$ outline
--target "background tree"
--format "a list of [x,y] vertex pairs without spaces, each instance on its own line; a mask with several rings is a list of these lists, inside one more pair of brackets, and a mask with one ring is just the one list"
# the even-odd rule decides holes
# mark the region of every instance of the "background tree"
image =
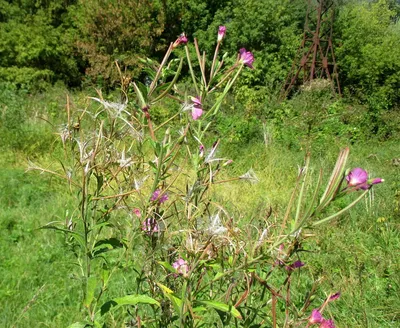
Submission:
[[340,70],[340,76],[347,95],[358,99],[376,109],[388,109],[400,100],[398,92],[400,85],[400,59],[398,55],[400,48],[400,27],[395,10],[391,9],[391,3],[386,0],[381,0],[373,2],[365,2],[353,1],[341,7],[338,16],[335,28],[337,35],[336,39],[338,44],[336,48],[337,59]]
[[160,1],[142,0],[89,0],[79,2],[73,9],[74,15],[81,38],[77,42],[78,47],[88,64],[86,73],[93,81],[102,83],[106,85],[112,85],[118,78],[118,73],[113,62],[118,61],[120,66],[126,68],[131,75],[138,74],[140,66],[138,58],[150,56],[162,46],[158,39],[164,30],[165,20],[163,5]]
[[72,86],[80,84],[80,61],[73,45],[73,31],[71,27],[71,23],[68,19],[68,8],[75,2],[74,0],[66,1],[62,0],[48,1],[19,0],[10,2],[2,0],[0,4],[0,79],[16,83],[20,86],[39,85],[43,80],[50,82],[60,79]]

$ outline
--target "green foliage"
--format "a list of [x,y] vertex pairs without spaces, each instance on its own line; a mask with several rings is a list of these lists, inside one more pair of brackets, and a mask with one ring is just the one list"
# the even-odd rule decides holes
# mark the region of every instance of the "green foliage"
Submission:
[[29,67],[20,67],[13,66],[9,67],[0,67],[0,79],[5,82],[15,85],[16,87],[26,91],[44,91],[50,86],[54,76],[54,72],[48,69],[40,70],[35,68]]
[[[21,82],[20,88],[13,82],[0,83],[0,139],[3,141],[0,146],[0,149],[12,149],[16,152],[23,151],[28,157],[37,157],[43,152],[53,148],[54,138],[48,133],[52,130],[50,124],[46,121],[50,118],[56,122],[64,105],[57,102],[60,99],[52,99],[53,96],[65,99],[60,93],[60,87],[59,85],[51,89],[46,86],[48,93],[44,96],[40,94],[27,94],[26,85]],[[37,79],[38,85],[43,85],[43,81]],[[62,89],[66,86],[61,86]]]
[[310,83],[302,87],[300,91],[289,100],[280,102],[275,99],[270,99],[260,113],[272,130],[273,138],[282,142],[290,148],[300,149],[308,149],[312,146],[314,151],[321,150],[327,142],[336,142],[339,146],[345,140],[355,141],[354,136],[350,134],[351,127],[345,123],[344,117],[347,112],[347,107],[344,101],[332,95],[331,84],[326,80],[315,80]]
[[[154,13],[167,22],[182,9],[183,24],[211,37],[202,46],[212,55],[211,41],[215,44],[217,25],[216,16],[226,17],[235,42],[224,39],[222,48],[254,47],[264,68],[261,73],[244,68],[244,64],[225,56],[230,68],[209,74],[209,61],[192,65],[190,57],[197,57],[191,45],[173,50],[174,57],[186,51],[193,86],[176,83],[184,61],[173,59],[159,70],[156,61],[147,60],[146,83],[129,83],[137,64],[124,56],[129,50],[124,43],[130,36],[116,26],[126,19],[114,1],[80,2],[67,8],[72,3],[56,1],[54,7],[46,1],[18,1],[19,7],[0,0],[0,21],[13,20],[20,23],[18,16],[21,12],[38,20],[38,26],[58,26],[62,22],[69,26],[76,16],[80,32],[96,27],[81,40],[82,49],[96,49],[109,59],[121,59],[123,96],[128,98],[126,103],[112,103],[113,95],[90,99],[79,94],[66,99],[64,88],[53,88],[46,94],[28,94],[33,89],[43,89],[42,76],[52,80],[61,77],[56,68],[35,66],[42,47],[55,57],[66,52],[69,46],[53,53],[47,48],[48,40],[40,41],[25,53],[20,51],[8,57],[32,64],[19,68],[6,58],[0,72],[7,83],[0,84],[0,160],[3,170],[0,174],[0,272],[3,278],[0,287],[0,301],[4,305],[0,325],[16,327],[44,325],[54,327],[99,327],[140,326],[151,327],[232,326],[251,327],[307,325],[310,310],[328,302],[326,292],[342,290],[342,299],[330,305],[329,316],[334,316],[342,327],[392,327],[398,325],[400,314],[396,304],[400,281],[398,275],[400,264],[396,251],[399,243],[396,221],[399,216],[399,174],[393,157],[398,149],[398,143],[365,143],[366,137],[375,134],[383,140],[399,132],[399,114],[388,110],[396,101],[388,90],[392,87],[377,89],[379,82],[374,82],[368,97],[361,99],[370,108],[333,97],[325,81],[314,81],[289,100],[279,104],[273,91],[288,62],[283,53],[295,50],[296,21],[288,9],[300,2],[246,1],[223,2],[200,1],[164,2],[141,11],[145,16]],[[344,178],[348,149],[342,152],[324,194],[321,182],[329,179],[325,173],[333,167],[332,155],[343,141],[356,143],[356,156],[351,165],[365,167],[372,176],[378,171],[387,181],[382,187],[353,195]],[[177,28],[177,23],[168,31],[156,30],[148,43],[142,43],[144,55],[158,52],[157,42]],[[265,14],[268,19],[259,18],[266,27],[270,20],[279,27],[263,33],[253,16],[237,11],[239,7]],[[139,20],[147,26],[128,25],[134,41],[143,38],[135,29],[145,32],[157,19]],[[192,120],[193,104],[188,96],[197,96],[204,111],[201,117]],[[41,173],[26,176],[23,158],[40,157],[41,167],[29,162],[29,168]],[[315,225],[330,220],[362,199],[349,214],[319,229]],[[110,67],[104,67],[103,84],[110,85],[119,78]],[[318,165],[307,156],[303,166],[301,148],[316,149]],[[299,259],[307,264],[293,272],[287,267]],[[96,10],[117,20],[105,25],[106,16],[97,15]],[[68,28],[67,39],[73,44],[75,30]],[[90,15],[92,20],[87,26],[80,20]],[[102,62],[93,50],[94,65]],[[65,188],[60,188],[57,178],[64,179]],[[176,268],[177,258],[187,264]],[[115,37],[117,42],[105,40],[108,35]],[[45,121],[53,122],[53,134]],[[128,7],[127,17],[136,12]],[[135,2],[139,7],[150,2]],[[243,26],[243,36],[236,30]],[[215,23],[214,32],[207,26]],[[285,30],[288,21],[294,24]]]
[[226,51],[234,55],[243,47],[253,52],[255,57],[255,72],[251,74],[246,74],[241,80],[238,87],[245,85],[267,86],[269,92],[280,86],[286,75],[299,44],[303,21],[306,7],[302,1],[277,1],[271,0],[253,1],[235,0],[228,3],[217,11],[211,23],[205,28],[197,29],[194,35],[201,40],[200,46],[205,49],[210,57],[212,53],[212,48],[217,36],[218,25],[227,25],[227,39],[223,41],[222,51]]
[[148,57],[164,45],[158,43],[158,38],[164,30],[165,18],[162,1],[138,0],[109,1],[105,0],[92,0],[88,1],[80,1],[77,6],[69,8],[74,15],[80,36],[77,45],[80,51],[89,64],[85,73],[95,82],[97,81],[107,87],[121,79],[113,62],[117,61],[128,77],[137,76],[140,68],[138,57]]
[[[301,274],[293,274],[293,302],[297,307],[318,278],[322,278],[318,287],[319,291],[313,296],[311,306],[318,307],[326,297],[324,291],[341,290],[342,298],[330,306],[330,311],[340,325],[346,327],[365,327],[367,322],[370,327],[389,328],[397,325],[399,313],[396,304],[399,282],[397,272],[400,265],[396,251],[399,241],[396,225],[399,211],[395,207],[399,200],[396,190],[400,190],[398,168],[391,165],[391,160],[398,149],[398,143],[358,143],[354,147],[351,166],[357,166],[364,162],[369,172],[380,172],[387,182],[376,189],[372,206],[362,202],[340,221],[317,231],[315,242],[305,242],[301,258],[306,264]],[[81,284],[80,277],[71,266],[74,256],[66,257],[69,249],[62,235],[55,234],[50,231],[36,229],[47,222],[73,217],[71,200],[66,189],[61,189],[57,180],[44,175],[23,173],[26,168],[24,158],[15,158],[13,165],[5,160],[14,158],[15,154],[2,150],[0,160],[3,170],[0,174],[0,204],[3,210],[0,216],[1,236],[0,248],[3,255],[0,267],[2,278],[0,300],[4,306],[0,322],[2,326],[30,327],[42,323],[50,327],[66,327],[72,323],[82,320],[83,315],[76,301],[82,297],[79,291]],[[242,226],[248,226],[251,218],[260,213],[267,213],[269,206],[273,204],[273,217],[283,213],[296,179],[297,166],[301,161],[304,153],[294,150],[289,151],[277,141],[266,148],[262,143],[242,144],[222,143],[218,157],[234,158],[235,162],[228,167],[228,176],[239,175],[252,166],[260,178],[260,183],[256,185],[230,183],[226,185],[217,185],[213,195]],[[129,322],[132,318],[126,312],[147,310],[155,316],[149,304],[122,305],[121,298],[129,294],[128,302],[144,301],[135,287],[136,282],[144,278],[137,275],[136,270],[140,270],[152,260],[141,256],[150,241],[146,236],[140,236],[136,241],[138,248],[134,255],[137,266],[122,266],[115,271],[105,293],[105,300],[116,301],[116,306],[103,316],[107,327],[115,327],[116,321]],[[27,119],[38,109],[56,113],[62,112],[65,105],[65,91],[60,88],[46,96],[36,95],[31,97],[21,94],[19,106]],[[207,327],[216,322],[229,322],[230,314],[199,304],[195,304],[197,315],[206,317]],[[333,163],[332,153],[338,149],[329,140],[321,156],[314,156],[315,169],[320,166],[326,169]],[[243,317],[249,309],[246,305],[257,305],[262,295],[256,292],[249,301],[238,308]],[[168,282],[179,288],[179,278],[169,275],[173,272],[166,269],[162,272]],[[85,98],[75,93],[70,102],[79,108],[85,107]],[[213,263],[205,270],[211,274],[218,272],[218,263]],[[267,321],[271,312],[271,307],[264,306],[264,312],[259,313]],[[54,168],[54,160],[42,158],[47,168]],[[10,88],[3,98],[11,98],[15,90]],[[123,249],[117,248],[103,255],[117,254]],[[171,305],[163,301],[159,304],[165,309],[169,309]],[[221,285],[221,290],[226,290],[230,285],[224,281]],[[226,311],[235,308],[215,303]],[[233,294],[239,297],[243,291],[237,288]],[[351,117],[355,116],[361,110],[354,108]],[[205,144],[210,145],[215,141],[212,136]],[[121,231],[121,226],[116,224],[113,231]],[[278,107],[270,103],[271,113]],[[283,302],[278,302],[279,310],[284,308]],[[117,222],[125,220],[123,216],[118,216]],[[108,276],[106,270],[99,280]],[[343,106],[334,100],[334,106]],[[237,275],[235,282],[243,281]],[[158,295],[155,300],[159,301],[163,296]],[[240,320],[239,325],[250,321]],[[343,207],[344,201],[335,205]],[[169,111],[165,107],[163,117]]]
[[340,68],[340,75],[346,94],[356,97],[369,106],[371,111],[379,115],[381,111],[389,109],[400,100],[398,92],[400,85],[400,59],[397,55],[400,51],[400,26],[395,13],[390,7],[390,2],[386,0],[380,0],[375,2],[361,2],[355,1],[341,7],[335,27],[336,35],[340,36],[335,42],[340,46],[336,47],[337,61]]
[[53,82],[57,79],[61,79],[71,85],[79,84],[80,74],[78,60],[75,56],[70,27],[66,18],[66,11],[71,2],[58,0],[49,2],[23,1],[19,4],[13,2],[12,4],[2,1],[0,8],[0,17],[4,17],[0,21],[0,56],[1,76],[6,81],[10,81],[29,89],[36,90],[44,87],[39,81]]

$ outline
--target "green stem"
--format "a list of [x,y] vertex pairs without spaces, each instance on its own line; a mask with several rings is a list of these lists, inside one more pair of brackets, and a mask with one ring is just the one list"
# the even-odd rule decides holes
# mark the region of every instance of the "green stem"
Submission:
[[171,89],[175,84],[180,74],[182,67],[183,62],[183,58],[181,58],[180,63],[178,67],[177,71],[173,79],[170,83],[168,87],[158,96],[151,102],[153,104],[157,102],[157,101],[161,99],[168,94]]
[[169,57],[172,52],[173,48],[173,43],[170,43],[170,45],[159,67],[156,73],[155,77],[151,83],[150,87],[149,88],[148,97],[150,96],[155,89],[156,87],[157,82],[159,78],[163,67],[167,61]]
[[196,79],[192,66],[191,60],[190,57],[189,49],[187,45],[185,45],[185,49],[188,62],[189,68],[192,78],[194,86],[196,90],[196,95],[199,96],[200,96],[200,94]]
[[300,192],[298,198],[298,202],[296,210],[295,219],[295,221],[293,227],[296,228],[297,228],[298,222],[300,217],[300,213],[302,208],[303,203],[304,193],[306,183],[306,179],[308,174],[310,158],[310,155],[308,154],[307,153],[305,165],[302,172],[303,177],[301,185]]
[[195,37],[194,41],[196,52],[202,75],[204,86],[206,90],[207,88],[207,83],[205,73],[205,67],[204,62],[201,57],[201,55],[199,49],[198,43],[196,38]]
[[215,51],[212,64],[211,66],[210,77],[210,82],[213,78],[213,77],[215,66],[217,56],[219,51],[220,43],[219,41],[216,46]]
[[229,81],[228,82],[222,94],[217,100],[215,104],[213,106],[206,114],[204,118],[205,118],[211,115],[215,115],[218,111],[222,103],[222,102],[233,85],[241,72],[244,66],[242,63],[241,65],[233,78]]
[[181,296],[182,304],[180,316],[180,327],[185,328],[185,316],[186,318],[185,309],[187,296],[186,294],[188,281],[185,278],[182,288],[182,292]]
[[365,190],[357,199],[347,206],[338,212],[330,216],[318,221],[313,223],[313,224],[311,225],[316,226],[323,223],[335,218],[342,214],[348,210],[356,204],[368,193],[369,189],[367,190]]

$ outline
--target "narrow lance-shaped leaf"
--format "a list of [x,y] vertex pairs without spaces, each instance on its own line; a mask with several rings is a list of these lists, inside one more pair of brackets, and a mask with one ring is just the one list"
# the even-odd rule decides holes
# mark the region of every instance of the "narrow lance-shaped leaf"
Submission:
[[234,317],[238,319],[242,319],[242,317],[240,313],[235,307],[221,302],[213,301],[196,301],[199,303],[208,307],[214,308],[214,309],[228,313],[231,313]]
[[135,82],[133,82],[133,84],[134,90],[139,100],[140,105],[143,109],[146,105],[146,102],[142,93],[139,88]]
[[84,305],[87,307],[89,307],[93,300],[95,292],[95,289],[97,285],[97,281],[95,277],[92,276],[87,279],[86,286],[86,296],[84,301]]
[[182,67],[183,61],[183,57],[180,61],[180,63],[177,71],[173,79],[169,84],[167,88],[158,96],[152,101],[152,105],[153,104],[164,97],[171,89],[175,84],[180,74]]
[[324,208],[334,197],[339,187],[342,180],[345,169],[345,164],[346,164],[349,152],[349,148],[344,148],[340,153],[334,169],[328,182],[327,187],[322,197],[321,196],[320,204],[316,210],[317,213]]
[[160,306],[160,303],[156,300],[148,296],[144,295],[127,295],[127,296],[116,298],[103,304],[101,308],[100,313],[102,316],[108,312],[112,310],[115,310],[121,306],[127,305],[148,304],[153,305]]
[[165,296],[170,300],[174,307],[176,311],[179,315],[182,315],[181,310],[182,312],[182,309],[183,301],[175,295],[173,291],[166,286],[162,284],[157,282],[157,284],[160,288]]

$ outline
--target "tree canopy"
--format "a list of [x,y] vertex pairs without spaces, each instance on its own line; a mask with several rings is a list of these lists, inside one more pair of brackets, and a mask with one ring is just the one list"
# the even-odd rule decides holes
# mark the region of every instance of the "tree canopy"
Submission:
[[[140,72],[140,63],[138,59],[146,57],[160,59],[163,52],[177,37],[182,32],[186,32],[190,40],[197,36],[201,41],[200,47],[211,57],[219,25],[227,26],[227,37],[224,41],[222,50],[234,58],[239,48],[244,47],[254,53],[256,70],[241,83],[268,90],[279,88],[286,76],[301,40],[307,4],[302,0],[233,0],[229,1],[191,0],[22,0],[13,1],[0,0],[0,79],[14,83],[21,88],[40,88],[45,84],[60,80],[69,86],[80,86],[84,80],[110,87],[119,79],[114,64],[115,60],[132,76],[137,77]],[[380,107],[389,108],[399,103],[398,89],[400,84],[400,60],[398,56],[400,45],[399,5],[393,0],[364,1],[336,1],[336,17],[333,37],[341,82],[346,94],[368,104],[379,103]]]

